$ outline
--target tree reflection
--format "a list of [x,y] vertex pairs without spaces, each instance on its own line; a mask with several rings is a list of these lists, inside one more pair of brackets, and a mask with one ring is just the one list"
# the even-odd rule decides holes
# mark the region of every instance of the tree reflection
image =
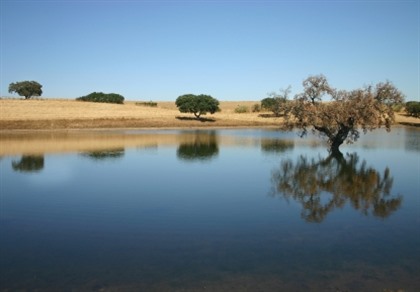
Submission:
[[40,155],[23,155],[19,161],[12,161],[12,167],[14,171],[25,172],[37,172],[41,171],[44,167],[44,156]]
[[270,153],[277,154],[285,152],[289,150],[293,149],[294,145],[293,141],[284,140],[276,139],[262,139],[261,142],[261,150],[266,153]]
[[125,153],[125,149],[123,148],[118,148],[114,149],[102,150],[95,151],[91,151],[82,153],[81,155],[96,160],[104,160],[109,159],[122,158],[123,157]]
[[409,150],[410,151],[420,151],[420,142],[418,129],[414,129],[408,127],[404,129],[405,133],[405,149]]
[[197,131],[192,142],[184,143],[180,144],[177,150],[177,158],[188,161],[202,161],[209,160],[217,156],[219,152],[216,131],[202,132]]
[[302,210],[301,214],[302,218],[309,222],[322,222],[327,215],[336,208],[342,208],[348,203],[355,209],[366,215],[371,214],[376,217],[385,218],[400,207],[402,200],[402,196],[391,196],[393,181],[389,168],[385,169],[382,175],[374,169],[367,166],[365,161],[359,163],[359,159],[356,153],[349,155],[345,158],[342,154],[329,155],[326,159],[311,160],[304,156],[300,156],[296,163],[291,160],[282,161],[280,168],[273,172],[272,177],[274,188],[273,195],[281,195],[287,200],[292,199],[301,204]]

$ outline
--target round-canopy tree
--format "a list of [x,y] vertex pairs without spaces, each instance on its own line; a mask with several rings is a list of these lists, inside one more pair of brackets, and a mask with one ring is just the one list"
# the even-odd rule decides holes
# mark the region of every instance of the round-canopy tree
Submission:
[[201,115],[205,115],[208,112],[212,114],[220,110],[219,105],[219,101],[211,96],[202,94],[198,95],[188,94],[180,96],[176,99],[175,103],[181,113],[193,113],[196,118],[199,119]]
[[21,81],[23,82],[19,82],[11,83],[9,86],[9,93],[14,93],[14,92],[21,96],[24,96],[26,100],[27,99],[31,98],[33,96],[41,96],[42,94],[42,85],[35,81]]
[[[383,126],[390,132],[391,126],[395,119],[392,106],[403,102],[404,98],[403,94],[388,81],[377,85],[351,91],[337,90],[331,87],[323,75],[311,76],[303,82],[304,91],[300,94],[296,95],[285,115],[285,125],[290,129],[295,127],[302,130],[301,136],[306,135],[309,129],[319,133],[323,136],[327,137],[330,147],[330,152],[335,153],[339,153],[339,147],[343,142],[352,143],[359,139],[361,129],[364,133]],[[330,101],[321,101],[325,96],[329,97]]]

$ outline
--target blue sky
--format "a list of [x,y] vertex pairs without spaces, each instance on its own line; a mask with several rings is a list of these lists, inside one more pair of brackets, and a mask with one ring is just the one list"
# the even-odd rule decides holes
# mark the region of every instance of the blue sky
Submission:
[[181,93],[209,94],[220,100],[261,100],[270,92],[292,85],[292,94],[300,92],[302,81],[310,75],[324,74],[333,87],[349,90],[387,80],[393,82],[406,96],[408,100],[419,100],[419,50],[420,10],[418,1],[177,1],[77,1],[73,0],[41,1],[1,0],[1,96],[13,96],[7,92],[10,82],[34,80],[43,84],[44,97],[74,98],[96,91],[120,93],[128,100],[175,100]]

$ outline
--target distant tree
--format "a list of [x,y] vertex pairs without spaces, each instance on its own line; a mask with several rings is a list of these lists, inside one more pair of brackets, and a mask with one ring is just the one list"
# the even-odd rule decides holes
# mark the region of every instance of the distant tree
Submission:
[[205,115],[208,112],[212,114],[220,110],[219,105],[219,101],[211,96],[200,94],[202,95],[185,94],[177,98],[175,103],[181,113],[193,113],[196,118],[199,119],[201,115]]
[[[377,85],[351,91],[337,90],[331,87],[323,75],[311,76],[303,82],[304,91],[300,94],[296,95],[293,102],[286,111],[285,118],[285,124],[288,129],[297,128],[301,130],[301,136],[306,135],[309,129],[319,133],[323,136],[326,136],[329,142],[330,152],[339,152],[339,147],[343,142],[352,143],[359,139],[361,129],[364,133],[383,126],[390,132],[391,126],[395,119],[394,116],[393,105],[403,102],[404,98],[403,94],[388,81]],[[321,101],[326,95],[330,100],[328,101]]]
[[76,100],[83,101],[93,102],[108,103],[123,104],[124,100],[124,98],[122,95],[114,93],[109,93],[97,92],[93,92],[89,94],[88,95],[76,98]]
[[283,113],[284,113],[287,107],[288,95],[289,97],[290,91],[290,87],[289,87],[285,90],[281,90],[281,92],[280,93],[272,92],[268,94],[268,97],[261,100],[261,108],[267,110],[272,111],[275,116],[278,117]]
[[9,93],[16,93],[21,96],[24,96],[26,100],[27,99],[31,98],[33,96],[41,96],[42,94],[42,85],[35,81],[24,81],[20,82],[10,83],[9,88]]
[[410,101],[406,103],[405,106],[406,113],[411,116],[418,118],[420,118],[420,102],[414,101]]

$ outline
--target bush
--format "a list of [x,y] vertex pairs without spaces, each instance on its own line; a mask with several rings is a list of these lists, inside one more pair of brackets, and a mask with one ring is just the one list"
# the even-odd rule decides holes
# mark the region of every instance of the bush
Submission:
[[150,101],[148,102],[136,102],[135,105],[142,106],[153,107],[157,107],[158,103],[157,105],[157,102]]
[[261,100],[261,107],[262,109],[272,111],[275,116],[278,117],[282,114],[281,113],[285,112],[287,103],[287,98],[279,95],[271,94],[275,97],[268,97]]
[[102,92],[94,92],[90,94],[75,99],[81,101],[95,102],[108,103],[123,104],[125,98],[121,95],[113,93],[106,94]]
[[234,112],[237,113],[247,113],[249,112],[249,108],[247,106],[243,105],[239,105],[235,108]]
[[271,111],[275,104],[275,99],[271,97],[268,97],[261,100],[261,108],[262,110]]
[[408,115],[418,118],[420,118],[420,102],[414,101],[410,101],[405,104],[405,109]]
[[260,104],[256,103],[257,104],[254,104],[252,108],[252,112],[260,112],[261,111],[261,107]]
[[404,103],[400,103],[393,105],[392,108],[394,112],[400,112],[402,111],[404,107]]

